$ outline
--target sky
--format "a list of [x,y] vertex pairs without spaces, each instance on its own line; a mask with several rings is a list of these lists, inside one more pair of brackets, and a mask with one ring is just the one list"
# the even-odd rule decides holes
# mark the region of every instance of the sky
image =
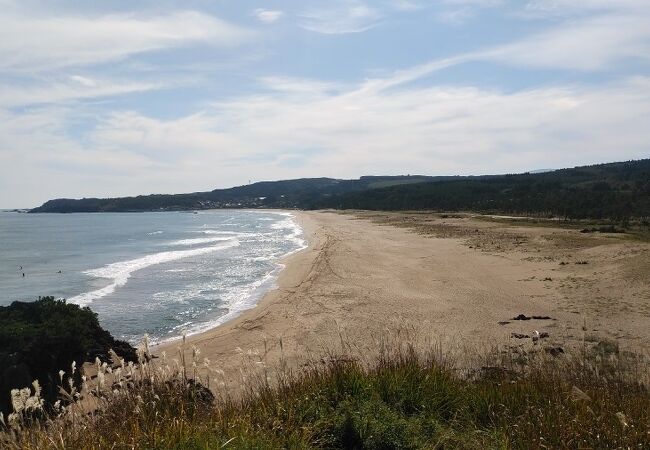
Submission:
[[53,0],[0,0],[0,208],[34,207],[51,198],[109,197],[156,193],[180,193],[210,190],[258,181],[310,177],[356,178],[363,175],[453,175],[511,173],[650,157],[650,0],[189,0],[120,0],[100,2]]

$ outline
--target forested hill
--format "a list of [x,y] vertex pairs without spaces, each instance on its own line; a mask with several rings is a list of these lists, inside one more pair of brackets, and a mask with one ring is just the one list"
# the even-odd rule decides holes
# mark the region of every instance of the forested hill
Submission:
[[330,208],[340,209],[477,211],[481,212],[574,218],[606,218],[623,221],[631,217],[647,218],[650,214],[650,159],[563,169],[541,173],[530,173],[511,175],[493,175],[469,177],[428,177],[424,176],[362,177],[357,180],[343,180],[328,178],[318,178],[263,182],[233,188],[187,194],[142,196],[110,199],[52,200],[30,212],[103,212],[193,210],[217,208],[298,208],[307,209]]
[[41,206],[30,211],[37,213],[109,212],[171,211],[194,210],[221,208],[313,208],[326,197],[351,192],[386,187],[401,184],[407,184],[448,179],[454,177],[430,177],[414,175],[406,176],[378,177],[369,176],[354,180],[343,180],[328,178],[309,178],[292,180],[260,182],[232,188],[186,194],[163,194],[116,198],[57,199],[48,201]]
[[650,159],[586,166],[532,174],[468,177],[341,194],[323,199],[318,206],[322,208],[383,210],[417,210],[470,211],[538,216],[550,216],[571,219],[591,218],[598,219],[626,220],[633,217],[647,220],[650,216]]

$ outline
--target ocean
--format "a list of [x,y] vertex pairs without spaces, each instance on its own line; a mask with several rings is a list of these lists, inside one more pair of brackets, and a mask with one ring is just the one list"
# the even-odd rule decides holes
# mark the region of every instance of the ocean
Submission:
[[195,212],[110,213],[92,214],[25,214],[0,211],[0,305],[7,305],[16,300],[33,301],[40,296],[54,296],[82,306],[87,306],[97,313],[101,324],[116,337],[136,344],[146,332],[156,342],[206,330],[231,319],[255,305],[264,293],[273,287],[281,266],[282,258],[305,247],[301,229],[290,212],[258,210],[215,210]]

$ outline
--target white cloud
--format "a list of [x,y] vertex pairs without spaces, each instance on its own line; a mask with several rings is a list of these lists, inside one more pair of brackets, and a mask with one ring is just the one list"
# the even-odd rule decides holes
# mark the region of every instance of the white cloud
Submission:
[[[372,85],[342,86],[312,80],[268,79],[262,81],[271,88],[263,94],[249,95],[215,103],[199,113],[166,120],[126,111],[99,117],[99,124],[80,139],[68,139],[64,128],[74,110],[46,109],[23,113],[0,113],[0,179],[11,185],[16,199],[25,198],[18,206],[35,204],[49,197],[99,195],[104,196],[159,192],[184,192],[239,184],[243,178],[256,180],[316,176],[354,177],[365,174],[418,173],[433,174],[517,172],[536,168],[557,167],[645,157],[650,136],[646,121],[650,113],[650,77],[640,77],[601,86],[556,86],[512,92],[465,87],[444,86],[399,88],[398,82]],[[33,189],[63,170],[61,179],[49,184],[46,190]]]
[[612,12],[616,13],[638,11],[650,11],[650,3],[646,0],[618,0],[614,1],[608,0],[531,0],[524,6],[524,13],[531,17],[562,17],[597,13]]
[[12,13],[0,14],[0,70],[51,70],[56,68],[100,63],[122,59],[143,52],[180,47],[195,43],[206,43],[219,46],[231,46],[240,44],[251,37],[251,32],[212,16],[197,11],[183,11],[156,16],[130,15],[76,16],[71,15],[41,16]]
[[[320,176],[352,177],[364,174],[419,173],[438,174],[506,172],[646,157],[650,133],[646,123],[650,113],[650,77],[637,77],[650,59],[649,5],[646,0],[583,0],[539,0],[527,3],[527,16],[545,19],[534,23],[536,33],[496,47],[483,48],[475,33],[468,52],[400,70],[386,77],[354,82],[333,68],[331,79],[305,79],[289,75],[305,72],[288,63],[285,76],[263,76],[278,71],[277,66],[249,63],[260,54],[280,52],[287,47],[252,48],[252,52],[238,52],[236,65],[223,64],[214,51],[206,52],[205,60],[160,72],[161,63],[156,57],[138,58],[141,53],[193,46],[231,46],[254,41],[250,32],[206,13],[173,11],[161,14],[72,15],[66,12],[27,14],[16,8],[0,14],[0,191],[18,206],[32,206],[50,197],[123,195],[156,192],[182,192],[228,186],[249,180]],[[458,16],[446,18],[462,22],[484,7],[503,7],[507,20],[520,20],[523,7],[494,0],[383,0],[376,2],[337,0],[295,16],[303,28],[319,33],[340,34],[365,31],[391,19],[389,14],[426,7],[426,21],[442,10]],[[627,74],[624,80],[552,86],[553,75],[546,77],[542,87],[515,90],[503,79],[503,90],[464,86],[432,86],[425,78],[439,70],[475,61],[535,70],[569,71],[573,80],[583,71]],[[194,89],[174,91],[159,99],[148,95],[141,105],[133,97],[126,103],[78,101],[175,87],[184,82],[180,75],[199,78],[214,99],[198,98]],[[280,19],[280,10],[255,10],[256,17],[267,24]],[[128,58],[116,71],[89,66]],[[259,82],[230,84],[233,75]],[[414,47],[407,60],[426,54]],[[522,74],[523,80],[533,86],[535,79]],[[215,70],[214,59],[227,69]],[[402,14],[406,26],[416,23]],[[364,67],[370,73],[378,73],[378,67]],[[164,59],[175,64],[171,51]],[[387,56],[386,65],[398,64]]]
[[[131,192],[184,191],[241,182],[242,172],[252,179],[331,175],[351,177],[366,174],[405,172],[439,174],[520,171],[538,167],[556,167],[615,159],[637,158],[646,154],[650,133],[643,118],[650,114],[650,78],[639,78],[598,88],[552,87],[508,93],[471,87],[435,87],[394,90],[369,90],[359,87],[334,93],[316,89],[309,96],[274,90],[264,95],[248,96],[217,104],[201,113],[172,120],[160,120],[132,112],[117,113],[109,116],[88,136],[90,152],[85,156],[80,150],[58,151],[58,161],[87,161],[101,156],[101,163],[116,167],[117,161],[132,161],[144,181]],[[116,195],[115,187],[101,186],[106,195]],[[615,156],[612,152],[613,147],[620,150]],[[157,163],[147,168],[148,161]]]
[[70,75],[70,80],[74,81],[80,84],[85,87],[94,87],[97,85],[96,81],[90,78],[79,75],[72,75],[71,77]]
[[390,0],[389,5],[393,8],[399,11],[417,11],[426,7],[423,2],[411,0]]
[[446,68],[473,61],[481,61],[534,69],[549,69],[591,71],[600,71],[616,69],[618,63],[628,60],[650,61],[650,20],[643,15],[625,14],[611,15],[589,17],[560,24],[511,43],[432,61],[428,63],[397,72],[392,77],[368,81],[367,86],[389,87],[414,81]]
[[314,9],[305,12],[300,15],[301,21],[300,26],[305,29],[311,31],[326,34],[342,34],[363,32],[376,27],[383,16],[378,10],[370,7],[364,3],[354,2],[334,2],[334,4],[326,8]]
[[650,59],[650,21],[647,17],[631,15],[609,15],[589,18],[565,24],[514,43],[484,53],[484,58],[508,64],[537,68],[556,68],[587,71],[609,69],[612,64],[630,58]]
[[284,12],[279,10],[275,10],[255,9],[254,14],[261,22],[269,24],[278,21],[284,14]]
[[261,85],[270,90],[279,92],[292,93],[300,95],[312,95],[316,93],[322,94],[338,92],[342,91],[346,85],[338,83],[315,80],[311,80],[292,77],[286,77],[276,76],[274,77],[263,77],[259,79]]
[[501,6],[505,4],[505,0],[441,0],[439,3],[442,8],[436,15],[439,20],[446,23],[457,25],[463,24],[473,18],[476,17],[480,10],[488,8],[493,8]]
[[127,81],[90,78],[74,74],[67,79],[57,79],[46,82],[42,82],[19,86],[7,84],[0,86],[0,107],[22,107],[37,104],[53,104],[75,100],[90,99],[155,90],[172,86],[171,82],[161,82]]

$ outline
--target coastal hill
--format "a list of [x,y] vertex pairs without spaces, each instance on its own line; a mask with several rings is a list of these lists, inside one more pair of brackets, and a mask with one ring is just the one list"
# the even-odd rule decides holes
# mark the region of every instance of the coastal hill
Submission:
[[54,199],[47,202],[41,206],[30,211],[35,213],[110,212],[169,211],[196,210],[222,208],[308,208],[316,206],[326,197],[352,192],[389,187],[396,185],[418,183],[448,179],[454,177],[442,177],[412,176],[402,176],[362,177],[357,180],[344,180],[328,178],[311,178],[277,181],[266,181],[225,189],[218,189],[207,192],[198,192],[186,194],[159,194],[117,198]]
[[478,212],[558,217],[568,219],[592,218],[625,221],[633,217],[645,219],[650,215],[650,159],[639,160],[520,174],[434,177],[426,176],[366,176],[356,180],[317,178],[262,182],[226,189],[175,195],[151,195],[132,197],[99,199],[95,198],[51,200],[29,212],[40,213],[169,211],[227,208],[265,208],[407,210],[440,210],[453,211],[470,210]]

